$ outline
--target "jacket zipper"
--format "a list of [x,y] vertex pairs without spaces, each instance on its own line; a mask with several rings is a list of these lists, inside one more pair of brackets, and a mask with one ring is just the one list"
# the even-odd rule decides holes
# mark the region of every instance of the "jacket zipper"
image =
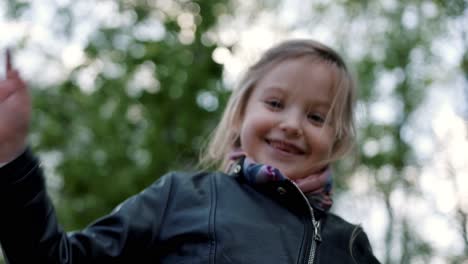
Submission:
[[314,229],[314,232],[311,246],[308,260],[307,264],[313,264],[315,259],[315,255],[317,246],[317,242],[321,242],[322,240],[320,233],[320,222],[315,219],[314,211],[309,202],[304,194],[295,183],[291,181],[293,184],[298,190],[306,202],[309,208],[309,211]]
[[315,220],[313,209],[309,204],[309,206],[312,219],[312,223],[314,227],[314,233],[312,241],[312,243],[309,256],[308,264],[313,264],[314,262],[317,244],[317,242],[321,242],[322,240],[320,233],[320,222]]

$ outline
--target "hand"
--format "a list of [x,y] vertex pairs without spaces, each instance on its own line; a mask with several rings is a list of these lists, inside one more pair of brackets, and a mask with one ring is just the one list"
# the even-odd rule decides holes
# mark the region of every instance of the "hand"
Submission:
[[8,162],[12,160],[22,153],[26,147],[31,111],[31,102],[29,93],[25,83],[20,77],[18,72],[12,68],[11,57],[9,50],[6,51],[6,80],[0,80],[0,163]]

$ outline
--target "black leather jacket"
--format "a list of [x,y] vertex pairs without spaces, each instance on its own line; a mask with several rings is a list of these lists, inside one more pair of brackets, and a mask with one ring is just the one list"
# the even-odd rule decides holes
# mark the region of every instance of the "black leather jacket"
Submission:
[[319,215],[321,225],[319,231],[321,242],[314,234],[310,208],[304,196],[291,181],[277,182],[254,186],[247,184],[239,174],[207,173],[169,173],[138,194],[126,200],[111,213],[99,219],[81,231],[66,233],[57,222],[53,206],[46,193],[41,168],[31,152],[27,151],[13,162],[0,169],[0,241],[7,263],[222,263],[379,263],[372,253],[366,234],[359,228],[330,213]]

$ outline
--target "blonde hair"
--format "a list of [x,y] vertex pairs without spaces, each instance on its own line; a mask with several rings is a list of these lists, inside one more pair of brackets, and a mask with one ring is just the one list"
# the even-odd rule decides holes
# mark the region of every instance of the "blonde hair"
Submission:
[[334,94],[334,99],[330,110],[327,116],[327,121],[331,121],[331,123],[334,128],[336,140],[333,147],[329,162],[339,159],[351,148],[354,142],[355,133],[354,116],[355,87],[353,79],[344,62],[340,55],[330,48],[314,40],[290,40],[281,43],[267,50],[259,60],[247,70],[236,89],[233,90],[220,121],[210,137],[208,144],[201,154],[200,163],[203,167],[208,168],[213,167],[221,170],[227,166],[229,155],[232,151],[240,147],[239,132],[240,124],[243,118],[247,102],[256,84],[275,66],[284,61],[304,57],[308,57],[331,66],[335,73]]

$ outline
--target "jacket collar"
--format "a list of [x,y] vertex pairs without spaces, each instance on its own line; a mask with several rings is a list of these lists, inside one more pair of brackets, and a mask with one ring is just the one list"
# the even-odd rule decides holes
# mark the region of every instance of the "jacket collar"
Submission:
[[242,156],[234,162],[232,162],[227,171],[228,174],[235,177],[253,187],[270,196],[274,197],[289,208],[303,211],[304,209],[303,205],[306,204],[307,208],[312,207],[318,211],[318,218],[327,211],[322,209],[318,206],[316,206],[316,200],[312,195],[304,194],[295,183],[282,174],[278,169],[271,166],[256,163],[244,156]]

